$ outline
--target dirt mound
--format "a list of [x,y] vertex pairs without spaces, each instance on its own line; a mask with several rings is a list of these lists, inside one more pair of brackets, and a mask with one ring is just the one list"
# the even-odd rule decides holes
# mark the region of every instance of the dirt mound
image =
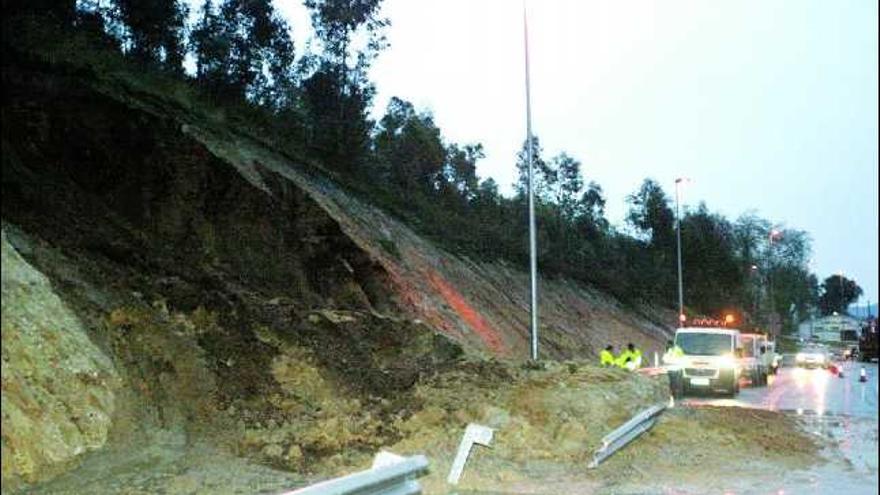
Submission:
[[472,460],[461,482],[463,489],[488,489],[537,476],[547,478],[584,467],[604,435],[642,409],[665,399],[667,394],[663,383],[615,369],[605,369],[578,362],[548,363],[541,369],[530,369],[521,365],[488,362],[463,364],[458,368],[425,381],[416,387],[415,402],[421,406],[409,417],[397,422],[403,438],[389,449],[402,453],[426,452],[432,460],[432,472],[424,481],[429,492],[442,490],[460,439],[467,424],[473,422],[491,427],[496,430],[491,448],[475,448]]
[[500,492],[540,494],[573,493],[615,493],[624,494],[667,493],[725,493],[742,481],[763,479],[779,481],[781,474],[809,468],[820,461],[821,442],[804,431],[795,420],[780,413],[733,407],[675,407],[666,411],[652,429],[602,463],[598,468],[589,471],[582,462],[565,470],[556,465],[538,465],[530,471],[529,479],[509,480],[495,483],[494,488]]

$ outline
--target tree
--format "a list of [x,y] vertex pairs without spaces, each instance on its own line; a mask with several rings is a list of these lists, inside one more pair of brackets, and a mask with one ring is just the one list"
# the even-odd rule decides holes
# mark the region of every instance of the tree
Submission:
[[42,21],[49,21],[61,25],[71,25],[74,21],[77,14],[77,6],[78,2],[75,0],[3,0],[2,5],[2,9],[4,17],[11,17],[21,15],[29,15],[40,16]]
[[206,0],[202,9],[202,15],[192,34],[191,41],[196,60],[197,80],[216,97],[247,100],[277,111],[291,106],[295,82],[294,69],[294,47],[289,32],[289,26],[274,9],[270,0],[227,0],[216,9],[210,0]]
[[482,144],[470,144],[462,146],[453,143],[447,147],[447,156],[444,171],[445,179],[463,199],[470,200],[477,192],[479,180],[476,174],[476,165],[477,161],[485,157]]
[[366,40],[366,48],[358,53],[358,57],[366,60],[358,60],[358,63],[369,63],[376,54],[387,45],[382,30],[390,24],[389,19],[378,16],[382,0],[307,0],[303,3],[311,12],[312,23],[318,37],[324,46],[324,56],[340,74],[342,80],[347,81],[347,73],[349,69],[349,58],[353,36],[363,27]]
[[434,123],[431,115],[427,112],[417,113],[412,104],[396,97],[391,99],[386,114],[379,123],[379,130],[375,139],[377,153],[388,180],[396,186],[397,190],[409,196],[415,191],[431,192],[442,179],[447,157],[447,151],[443,144],[439,130]]
[[773,296],[772,306],[777,314],[782,315],[785,326],[790,330],[794,330],[798,322],[802,320],[808,313],[810,309],[817,305],[819,286],[815,275],[809,273],[802,267],[795,265],[782,265],[775,269],[773,275]]
[[115,0],[121,20],[129,29],[128,41],[130,45],[129,53],[136,59],[144,63],[155,65],[161,64],[175,72],[182,73],[183,68],[182,64],[184,55],[185,21],[188,14],[188,7],[183,2],[176,0]]
[[[335,168],[348,172],[359,170],[364,163],[368,148],[369,133],[372,126],[367,114],[376,90],[366,75],[373,60],[387,46],[383,31],[391,22],[379,16],[381,0],[305,0],[305,6],[310,9],[312,25],[323,48],[321,54],[306,61],[305,67],[315,67],[314,72],[304,81],[304,98],[313,128],[311,146],[326,163]],[[366,43],[359,49],[353,49],[354,39],[362,39]]]
[[[552,198],[552,192],[557,180],[556,172],[551,163],[546,162],[542,157],[543,150],[540,144],[540,139],[536,136],[532,136],[532,159],[534,196],[536,201],[550,201]],[[517,155],[516,165],[518,172],[518,177],[517,181],[514,185],[518,195],[525,197],[528,193],[528,139],[526,139]]]
[[753,212],[749,212],[740,216],[733,225],[734,231],[735,250],[737,254],[747,266],[756,265],[764,266],[762,263],[765,259],[763,252],[767,243],[771,225],[769,221],[759,217]]
[[580,199],[580,206],[578,210],[581,215],[589,219],[589,222],[599,231],[605,231],[609,226],[608,222],[604,217],[606,201],[604,197],[603,190],[599,184],[594,181],[591,181],[582,195]]
[[829,315],[835,312],[839,314],[845,314],[850,304],[857,300],[861,296],[863,292],[862,288],[857,285],[855,281],[847,279],[844,275],[836,274],[825,279],[821,288],[821,295],[818,301],[820,311],[822,315]]
[[700,314],[719,315],[723,310],[747,307],[746,274],[739,259],[736,254],[734,228],[723,216],[711,213],[703,202],[695,211],[689,212],[682,218],[682,251],[687,253],[685,269],[683,270],[685,298],[690,308]]
[[669,200],[659,184],[654,179],[645,179],[639,189],[627,197],[630,207],[627,217],[627,221],[640,232],[647,236],[652,246],[659,249],[671,248],[673,244],[672,240],[674,235],[674,215],[672,210],[669,206]]
[[220,90],[232,86],[228,72],[227,63],[230,55],[232,39],[229,35],[229,31],[218,14],[211,0],[206,0],[202,7],[202,15],[191,34],[190,42],[194,52],[196,65],[196,80],[215,94]]
[[563,219],[570,222],[575,218],[578,212],[579,202],[579,196],[584,185],[581,173],[581,162],[563,152],[552,159],[552,163],[551,168],[555,170],[557,179],[555,186],[555,201],[558,206]]

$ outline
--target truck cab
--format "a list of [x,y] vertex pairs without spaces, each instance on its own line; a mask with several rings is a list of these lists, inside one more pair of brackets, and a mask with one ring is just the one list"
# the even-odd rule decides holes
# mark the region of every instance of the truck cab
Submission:
[[721,392],[734,397],[739,391],[739,380],[741,373],[741,364],[738,358],[742,355],[741,335],[738,329],[722,328],[685,327],[677,329],[673,343],[681,350],[683,355],[679,357],[673,365],[680,374],[681,387],[684,393],[691,391]]

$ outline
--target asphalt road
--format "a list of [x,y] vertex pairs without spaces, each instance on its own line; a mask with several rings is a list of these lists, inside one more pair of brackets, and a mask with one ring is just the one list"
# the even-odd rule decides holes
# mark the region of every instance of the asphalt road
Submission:
[[[843,377],[841,378],[824,369],[806,369],[794,367],[783,367],[776,376],[771,376],[768,386],[755,388],[744,386],[737,398],[689,397],[683,401],[687,405],[709,405],[749,407],[811,415],[838,415],[854,417],[878,418],[878,367],[876,363],[866,363],[848,362],[843,364]],[[863,383],[859,381],[859,371],[863,365],[869,381]]]
[[[760,408],[788,413],[800,419],[806,431],[828,440],[822,455],[826,462],[809,471],[780,473],[779,477],[753,480],[727,493],[847,494],[878,494],[878,364],[847,362],[842,364],[843,378],[825,369],[804,369],[793,367],[783,367],[765,388],[744,387],[736,398],[690,397],[683,400],[679,405],[690,406],[710,405]],[[867,382],[859,382],[859,373],[863,366],[867,376]]]

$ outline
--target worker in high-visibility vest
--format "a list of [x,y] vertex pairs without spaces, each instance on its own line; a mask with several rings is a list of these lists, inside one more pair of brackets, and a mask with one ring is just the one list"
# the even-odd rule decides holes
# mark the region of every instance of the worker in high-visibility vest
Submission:
[[615,358],[613,354],[613,346],[608,344],[600,353],[600,362],[601,366],[608,367],[616,365]]
[[633,370],[641,366],[642,354],[640,350],[636,349],[632,343],[628,343],[626,348],[618,357],[616,361],[617,365],[624,369]]
[[673,343],[673,341],[667,341],[667,348],[664,354],[662,359],[664,365],[671,365],[677,363],[680,358],[684,356],[683,350],[678,346]]
[[628,369],[633,370],[641,367],[642,361],[642,351],[634,346],[631,342],[628,345],[628,349],[631,359],[627,366]]
[[615,365],[621,368],[626,369],[627,364],[632,358],[629,352],[629,348],[624,348],[619,355],[615,357]]

